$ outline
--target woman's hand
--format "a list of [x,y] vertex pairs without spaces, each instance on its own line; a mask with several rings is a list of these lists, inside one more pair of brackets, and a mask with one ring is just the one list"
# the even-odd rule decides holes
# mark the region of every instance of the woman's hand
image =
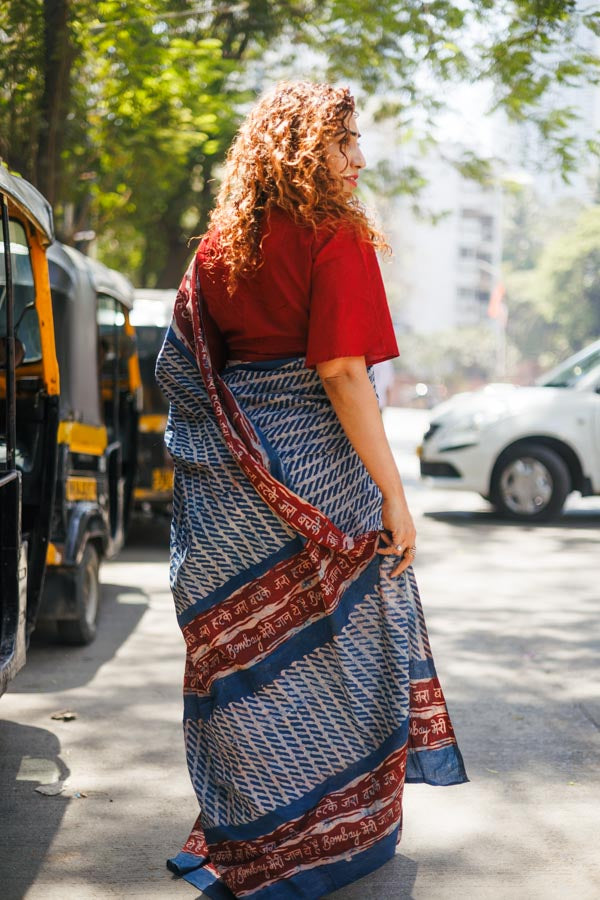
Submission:
[[385,546],[377,551],[383,555],[394,555],[401,558],[391,573],[394,577],[404,571],[413,561],[416,531],[407,504],[402,483],[385,432],[376,396],[368,375],[364,357],[349,357],[331,360],[317,365],[317,371],[338,418],[351,444],[384,498],[382,510],[383,526],[387,533],[381,532],[381,538]]
[[414,553],[411,549],[415,547],[416,535],[416,530],[405,500],[401,499],[384,499],[382,505],[382,523],[385,530],[381,532],[380,537],[385,546],[379,548],[377,552],[382,555],[389,556],[394,555],[400,557],[400,561],[391,572],[391,576],[394,577],[402,573],[414,560]]

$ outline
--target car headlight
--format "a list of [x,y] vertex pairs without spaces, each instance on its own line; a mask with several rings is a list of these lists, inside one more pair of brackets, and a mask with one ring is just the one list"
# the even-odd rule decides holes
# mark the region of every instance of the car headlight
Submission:
[[479,442],[482,431],[500,419],[505,413],[504,407],[495,406],[490,408],[477,410],[461,416],[441,427],[439,435],[439,451],[446,451],[475,445]]

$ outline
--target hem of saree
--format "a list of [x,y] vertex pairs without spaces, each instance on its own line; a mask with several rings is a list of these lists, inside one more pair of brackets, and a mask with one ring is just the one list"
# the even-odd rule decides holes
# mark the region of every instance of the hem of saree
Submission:
[[456,745],[452,745],[436,750],[418,750],[408,747],[405,783],[422,784],[439,787],[451,786],[469,782],[461,754]]
[[206,859],[200,862],[196,856],[182,851],[174,857],[167,859],[166,866],[173,874],[182,878],[196,888],[212,900],[235,900],[235,896],[221,880],[219,874]]
[[[182,852],[167,861],[167,868],[204,893],[212,900],[232,900],[236,898],[260,893],[261,900],[288,900],[292,897],[305,900],[316,900],[342,888],[372,873],[394,857],[399,838],[400,825],[367,850],[359,850],[353,854],[348,854],[343,858],[301,871],[292,876],[256,890],[237,895],[231,892],[207,860],[200,862],[193,855]],[[195,868],[189,869],[194,862]]]

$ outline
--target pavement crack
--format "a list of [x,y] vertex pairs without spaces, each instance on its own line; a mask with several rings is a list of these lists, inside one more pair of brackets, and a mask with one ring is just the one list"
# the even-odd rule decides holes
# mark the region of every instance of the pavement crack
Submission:
[[578,703],[577,706],[583,714],[586,719],[598,730],[600,731],[600,724],[593,716],[588,710],[583,703]]

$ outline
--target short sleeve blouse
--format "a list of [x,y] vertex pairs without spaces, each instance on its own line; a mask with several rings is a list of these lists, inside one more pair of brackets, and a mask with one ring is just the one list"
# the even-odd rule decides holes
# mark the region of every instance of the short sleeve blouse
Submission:
[[279,209],[270,212],[263,239],[263,263],[252,277],[240,280],[232,296],[227,294],[227,271],[220,263],[212,268],[204,265],[218,242],[218,234],[210,233],[202,240],[198,252],[201,269],[201,281],[207,309],[207,329],[211,349],[216,357],[248,361],[259,361],[291,357],[305,357],[305,367],[314,368],[316,364],[340,357],[365,356],[367,366],[397,356],[398,350],[376,254],[371,244],[360,240],[345,226],[333,232],[315,234],[312,228],[300,226]]

